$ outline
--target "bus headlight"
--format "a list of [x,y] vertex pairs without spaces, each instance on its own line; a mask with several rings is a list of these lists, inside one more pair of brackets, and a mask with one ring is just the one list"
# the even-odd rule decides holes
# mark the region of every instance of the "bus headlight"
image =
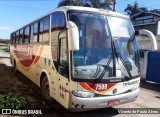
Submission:
[[80,91],[74,91],[73,89],[72,94],[78,97],[87,98],[93,98],[95,95],[95,93],[86,92]]

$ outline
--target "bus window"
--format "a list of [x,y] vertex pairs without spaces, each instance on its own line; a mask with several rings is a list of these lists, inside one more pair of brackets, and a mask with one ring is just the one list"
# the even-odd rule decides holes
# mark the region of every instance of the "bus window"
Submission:
[[43,29],[44,27],[43,32],[43,41],[44,43],[48,43],[49,41],[49,33],[50,21],[50,17],[48,15],[45,19],[44,17],[44,21],[43,24],[44,22],[43,27],[44,25]]
[[[58,70],[60,74],[66,77],[68,77],[68,63],[67,52],[68,54],[67,49],[67,41],[66,37],[62,38],[60,40],[60,46],[59,44],[60,48],[60,49],[59,53],[60,51],[59,56],[59,63]],[[66,34],[66,30],[65,32],[59,34],[62,35],[60,34],[65,35]]]
[[16,35],[17,34],[13,33],[13,44],[17,43],[16,42]]
[[33,42],[36,42],[34,43],[38,42],[38,22],[37,22],[35,23],[34,24],[34,30],[33,34],[34,38],[33,37]]
[[19,42],[19,31],[17,31],[16,34],[16,44],[20,43]]
[[61,12],[56,12],[58,13],[53,13],[52,16],[52,30],[65,28],[65,17],[63,13]]
[[19,43],[23,43],[23,29],[21,29],[20,32],[19,39]]
[[43,41],[43,32],[44,24],[43,26],[43,21],[44,20],[40,21],[40,25],[39,38],[39,43],[42,43]]
[[33,34],[34,28],[33,24],[30,28],[31,29],[30,32],[30,43],[33,43],[34,38]]
[[24,43],[29,43],[30,39],[29,38],[29,26],[25,28],[24,41]]
[[58,39],[58,35],[61,30],[61,29],[65,28],[65,23],[66,25],[65,18],[65,14],[64,16],[63,12],[56,12],[52,14],[51,15],[51,19],[52,17],[51,24],[51,43],[52,47],[51,45],[52,51],[52,55],[54,63],[56,66],[57,69],[57,51]]
[[13,33],[11,34],[10,43],[13,44],[13,38],[14,34]]

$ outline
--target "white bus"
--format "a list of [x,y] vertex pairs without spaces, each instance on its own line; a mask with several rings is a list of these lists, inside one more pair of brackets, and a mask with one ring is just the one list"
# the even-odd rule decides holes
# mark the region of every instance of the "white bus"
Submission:
[[54,99],[66,108],[85,108],[89,109],[98,108],[103,108],[134,101],[137,97],[139,92],[140,77],[139,56],[138,46],[133,27],[130,20],[127,16],[114,12],[110,11],[84,7],[66,6],[56,9],[19,29],[11,33],[11,62],[16,72],[18,70],[41,88],[43,94],[46,99],[50,100]]

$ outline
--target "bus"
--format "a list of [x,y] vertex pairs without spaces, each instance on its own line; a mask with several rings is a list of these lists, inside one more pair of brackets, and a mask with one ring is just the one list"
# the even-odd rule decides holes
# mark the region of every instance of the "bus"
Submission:
[[139,92],[140,78],[139,51],[134,29],[130,20],[127,16],[111,11],[93,8],[73,6],[63,6],[65,7],[60,7],[49,13],[39,18],[11,33],[11,40],[10,60],[15,72],[18,70],[37,85],[41,88],[43,96],[48,100],[55,100],[61,104],[64,108],[71,109],[77,108],[84,109],[89,109],[104,108],[130,102],[136,100]]

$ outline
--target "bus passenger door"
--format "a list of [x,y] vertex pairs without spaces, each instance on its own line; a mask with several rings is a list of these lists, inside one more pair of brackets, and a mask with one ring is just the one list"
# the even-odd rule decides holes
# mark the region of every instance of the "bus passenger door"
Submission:
[[67,40],[66,36],[67,32],[65,29],[65,31],[61,31],[59,34],[58,43],[59,41],[58,48],[59,46],[58,51],[59,49],[58,54],[58,80],[59,92],[58,90],[59,94],[59,101],[64,107],[68,108],[69,100],[69,82],[68,67],[68,53]]

